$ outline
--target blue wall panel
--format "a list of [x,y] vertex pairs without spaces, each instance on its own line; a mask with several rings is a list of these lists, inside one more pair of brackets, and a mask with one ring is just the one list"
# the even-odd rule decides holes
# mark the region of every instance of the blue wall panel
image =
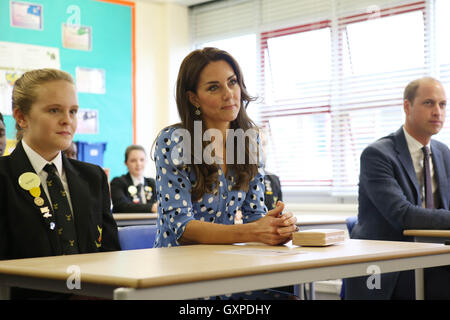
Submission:
[[[0,41],[13,42],[59,48],[60,55],[61,69],[68,72],[75,78],[76,74],[76,67],[104,69],[106,81],[106,94],[78,93],[80,109],[97,109],[99,114],[99,134],[76,134],[73,140],[91,142],[107,142],[107,147],[104,156],[104,167],[109,168],[111,178],[123,173],[123,154],[126,147],[132,143],[133,135],[132,110],[132,6],[92,0],[55,0],[23,1],[29,3],[43,5],[43,30],[34,30],[11,27],[10,18],[10,1],[0,0]],[[63,48],[62,41],[62,24],[67,22],[71,14],[66,11],[70,5],[77,5],[80,9],[81,26],[88,26],[92,27],[92,51],[75,50]],[[7,136],[11,140],[15,137],[14,120],[11,116],[6,116]]]

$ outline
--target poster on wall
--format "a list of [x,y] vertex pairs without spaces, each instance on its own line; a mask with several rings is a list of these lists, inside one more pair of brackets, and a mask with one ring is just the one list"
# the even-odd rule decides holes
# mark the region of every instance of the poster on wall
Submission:
[[12,89],[15,82],[24,72],[34,69],[49,67],[48,68],[60,69],[60,63],[59,48],[30,45],[8,42],[0,42],[0,112],[5,115],[11,115],[12,113],[11,101],[12,93]]
[[43,6],[38,4],[29,3],[20,1],[14,1],[10,0],[10,22],[12,27],[24,28],[38,30],[43,30]]
[[15,82],[26,70],[22,70],[18,69],[14,70],[5,70],[0,68],[0,112],[4,115],[12,115],[12,106],[11,102],[13,86]]
[[62,26],[62,37],[63,47],[69,49],[82,50],[89,51],[91,50],[92,36],[92,31],[91,27],[87,26],[70,25],[63,23]]
[[106,90],[105,89],[105,70],[103,69],[76,67],[76,79],[77,91],[80,92],[90,93],[97,94],[105,94]]
[[92,109],[79,109],[77,115],[78,124],[76,133],[79,134],[98,134],[98,110]]

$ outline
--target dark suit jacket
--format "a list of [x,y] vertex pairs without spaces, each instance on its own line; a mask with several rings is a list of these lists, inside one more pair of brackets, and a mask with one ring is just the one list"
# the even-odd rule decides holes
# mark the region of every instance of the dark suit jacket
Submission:
[[[352,238],[363,239],[403,241],[412,241],[412,238],[403,236],[403,229],[450,229],[450,149],[445,145],[435,140],[431,140],[432,159],[439,192],[439,209],[426,209],[421,206],[421,195],[413,164],[402,127],[397,132],[382,138],[369,146],[361,154],[360,168],[358,222],[354,227],[351,236]],[[354,278],[346,283],[346,297],[350,299],[388,299],[392,297],[400,273],[381,274],[381,289],[368,290],[366,284],[367,277]]]
[[[50,223],[55,221],[54,215],[50,218],[44,218],[38,206],[34,204],[34,198],[30,193],[19,186],[18,179],[21,174],[27,172],[35,172],[24,150],[20,141],[10,156],[0,157],[0,259],[12,259],[62,255],[56,228],[50,230]],[[120,250],[117,227],[110,210],[110,200],[106,175],[100,167],[90,164],[66,158],[63,154],[62,160],[66,175],[73,209],[73,213],[80,253],[87,253]],[[41,196],[45,202],[44,206],[51,207],[43,189],[41,185]]]
[[146,186],[152,187],[152,195],[150,200],[147,200],[147,204],[134,203],[132,197],[128,191],[129,186],[133,185],[132,179],[129,173],[115,178],[111,182],[111,195],[113,206],[113,213],[150,213],[152,205],[156,202],[156,189],[155,180],[151,178],[144,178]]

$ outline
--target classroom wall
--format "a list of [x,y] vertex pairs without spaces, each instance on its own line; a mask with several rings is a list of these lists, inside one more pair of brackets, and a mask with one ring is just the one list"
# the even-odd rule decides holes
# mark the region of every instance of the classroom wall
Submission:
[[[144,146],[150,156],[151,147],[157,134],[163,127],[179,121],[176,109],[174,90],[179,66],[182,60],[191,49],[188,8],[184,6],[173,4],[142,1],[136,0],[136,114],[136,143]],[[154,162],[149,159],[149,163],[146,169],[146,176],[155,177],[155,169]],[[124,173],[126,169],[124,164]]]
[[[110,169],[111,175],[116,175],[120,170],[121,162],[117,160],[117,155],[123,153],[123,147],[131,143],[133,139],[133,129],[132,112],[133,108],[132,87],[132,11],[130,6],[111,2],[90,0],[29,0],[24,2],[30,5],[37,5],[42,6],[42,29],[17,27],[13,26],[10,16],[14,3],[6,0],[1,0],[0,5],[0,41],[8,43],[5,47],[11,50],[13,44],[29,45],[39,46],[43,48],[51,48],[52,52],[59,52],[59,63],[52,65],[70,73],[78,84],[86,84],[82,80],[77,81],[76,76],[76,68],[91,68],[103,70],[105,75],[104,92],[98,91],[78,90],[78,100],[80,109],[95,110],[98,116],[98,127],[95,133],[76,133],[73,140],[94,143],[106,143],[106,150],[104,154],[103,167]],[[73,19],[83,26],[91,28],[91,43],[88,49],[75,46],[68,48],[64,47],[62,25],[74,24]],[[16,60],[14,56],[2,60],[2,68],[23,71],[33,68],[48,67],[48,61],[27,63],[34,60],[26,56]],[[15,121],[11,115],[7,115],[5,119],[7,130],[7,137],[12,140],[15,136]],[[34,47],[33,51],[28,47],[29,52],[43,52]],[[9,111],[8,101],[3,106]]]

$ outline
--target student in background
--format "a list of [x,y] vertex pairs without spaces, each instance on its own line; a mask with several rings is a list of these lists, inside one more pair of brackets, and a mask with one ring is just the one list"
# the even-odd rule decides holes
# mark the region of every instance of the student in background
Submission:
[[[265,188],[264,197],[265,204],[268,210],[271,210],[275,208],[278,201],[283,201],[282,197],[282,193],[280,180],[278,176],[266,170],[264,166],[264,184]],[[263,164],[265,165],[267,160],[267,149],[268,141],[270,134],[269,130],[264,128],[260,130],[261,136],[261,142],[263,150],[263,154],[264,158]]]
[[6,139],[6,129],[3,117],[3,116],[0,112],[0,155],[1,157],[4,153],[6,149],[7,140]]
[[[403,236],[404,229],[450,229],[450,150],[446,145],[430,138],[441,130],[445,120],[447,98],[442,84],[429,76],[409,82],[404,91],[404,100],[405,123],[400,129],[368,146],[361,154],[360,168],[358,221],[352,230],[351,238],[362,239],[401,241],[414,241],[411,237]],[[381,279],[379,288],[369,289],[367,285],[367,277],[346,278],[345,299],[415,299],[414,271],[385,273],[379,275]],[[425,269],[425,299],[450,299],[450,266]]]
[[70,145],[67,149],[63,151],[63,154],[68,158],[76,160],[78,159],[77,155],[78,151],[77,152],[77,147],[76,143],[72,141]]
[[[75,86],[72,78],[67,72],[51,69],[38,69],[23,74],[15,83],[12,95],[13,114],[16,122],[18,144],[11,155],[0,158],[0,259],[15,259],[120,250],[117,227],[110,210],[110,201],[108,183],[104,171],[98,166],[66,158],[61,151],[67,149],[71,142],[77,126],[78,101]],[[52,293],[12,288],[11,298],[63,298],[68,296]]]
[[125,164],[128,169],[128,173],[119,177],[114,178],[111,182],[111,194],[114,213],[149,213],[157,211],[155,179],[144,177],[144,172],[147,162],[147,156],[144,148],[139,145],[130,145],[125,152]]
[[[157,233],[154,247],[164,247],[198,243],[207,244],[230,244],[240,242],[260,242],[272,245],[284,244],[290,240],[295,229],[296,218],[289,212],[283,213],[284,204],[279,202],[274,210],[268,211],[264,203],[264,180],[257,161],[250,162],[252,147],[257,147],[256,140],[231,144],[227,142],[226,129],[258,130],[247,114],[245,108],[252,99],[246,91],[241,71],[235,59],[226,52],[215,48],[205,48],[190,53],[182,62],[177,81],[176,98],[178,110],[182,122],[162,130],[156,139],[155,150],[157,177],[158,206]],[[211,159],[205,156],[208,144],[201,140],[206,130],[217,135],[212,142],[215,156]],[[243,224],[234,224],[234,219],[238,210],[242,210]],[[237,152],[245,151],[246,161],[240,164],[237,158]],[[234,159],[229,159],[227,147],[234,149]],[[199,154],[195,149],[196,145],[202,149]],[[265,298],[274,299],[273,295],[267,294]],[[264,293],[259,296],[250,298],[264,298]]]

